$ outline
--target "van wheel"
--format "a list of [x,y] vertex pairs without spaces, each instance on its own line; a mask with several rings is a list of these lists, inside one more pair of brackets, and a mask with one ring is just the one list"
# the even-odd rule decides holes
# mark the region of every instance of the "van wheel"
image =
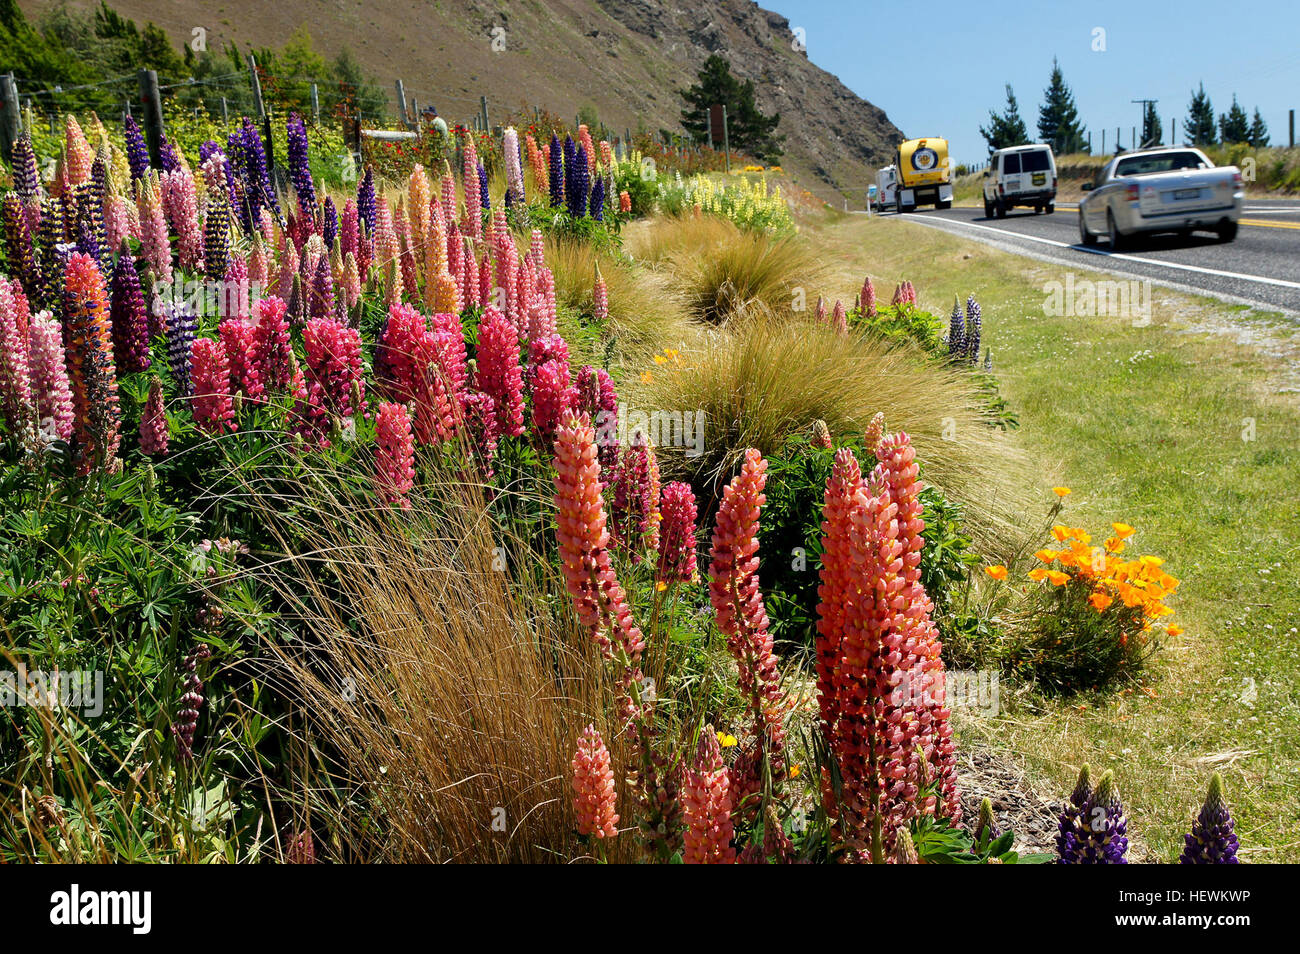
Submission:
[[1001,201],[997,201],[995,208],[995,214],[998,219],[1004,219],[1007,214],[1007,206]]
[[993,207],[991,202],[985,196],[984,201],[984,217],[988,219],[993,217]]
[[1112,211],[1108,211],[1107,215],[1109,243],[1112,251],[1119,251],[1126,246],[1126,239],[1119,230]]
[[1081,244],[1087,247],[1094,247],[1097,243],[1097,236],[1092,233],[1087,227],[1082,209],[1079,213],[1079,231]]
[[1046,214],[1050,214],[1054,213],[1054,203],[1050,202],[1046,204],[1045,209]]
[[1238,224],[1235,222],[1225,221],[1220,224],[1216,230],[1219,241],[1227,243],[1232,242],[1236,237],[1238,230]]

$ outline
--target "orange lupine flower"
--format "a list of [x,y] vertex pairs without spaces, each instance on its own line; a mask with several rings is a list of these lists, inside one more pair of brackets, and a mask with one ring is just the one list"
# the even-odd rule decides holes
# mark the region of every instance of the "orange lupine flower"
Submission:
[[985,568],[986,574],[992,578],[1000,581],[1006,579],[1008,573],[1007,568],[1003,565],[992,565]]

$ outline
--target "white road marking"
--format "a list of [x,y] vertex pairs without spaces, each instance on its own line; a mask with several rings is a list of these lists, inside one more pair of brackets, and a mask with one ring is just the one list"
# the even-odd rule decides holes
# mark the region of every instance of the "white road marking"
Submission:
[[[1278,287],[1300,290],[1300,283],[1250,274],[1231,272],[1186,264],[1153,259],[1068,243],[1014,231],[985,226],[957,219],[934,217],[938,221],[1027,240],[1058,248],[1074,250],[1135,263],[1257,283]],[[925,217],[918,217],[913,221],[924,221]]]

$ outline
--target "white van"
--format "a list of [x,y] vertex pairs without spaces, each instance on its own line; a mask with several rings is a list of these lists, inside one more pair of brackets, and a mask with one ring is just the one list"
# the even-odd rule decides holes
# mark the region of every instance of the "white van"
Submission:
[[877,171],[877,193],[875,199],[875,207],[878,211],[894,207],[897,201],[898,179],[898,169],[896,165],[890,165]]
[[1008,209],[1018,206],[1034,208],[1035,213],[1053,213],[1057,187],[1057,175],[1054,156],[1048,144],[1032,144],[1001,149],[993,153],[983,179],[984,212],[986,218],[1004,218]]

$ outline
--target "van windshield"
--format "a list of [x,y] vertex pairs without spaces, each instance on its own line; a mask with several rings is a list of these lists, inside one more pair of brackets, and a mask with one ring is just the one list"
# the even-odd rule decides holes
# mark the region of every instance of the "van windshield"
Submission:
[[1048,153],[1044,150],[1020,153],[1021,165],[1022,171],[1027,172],[1035,172],[1048,171],[1050,167]]

